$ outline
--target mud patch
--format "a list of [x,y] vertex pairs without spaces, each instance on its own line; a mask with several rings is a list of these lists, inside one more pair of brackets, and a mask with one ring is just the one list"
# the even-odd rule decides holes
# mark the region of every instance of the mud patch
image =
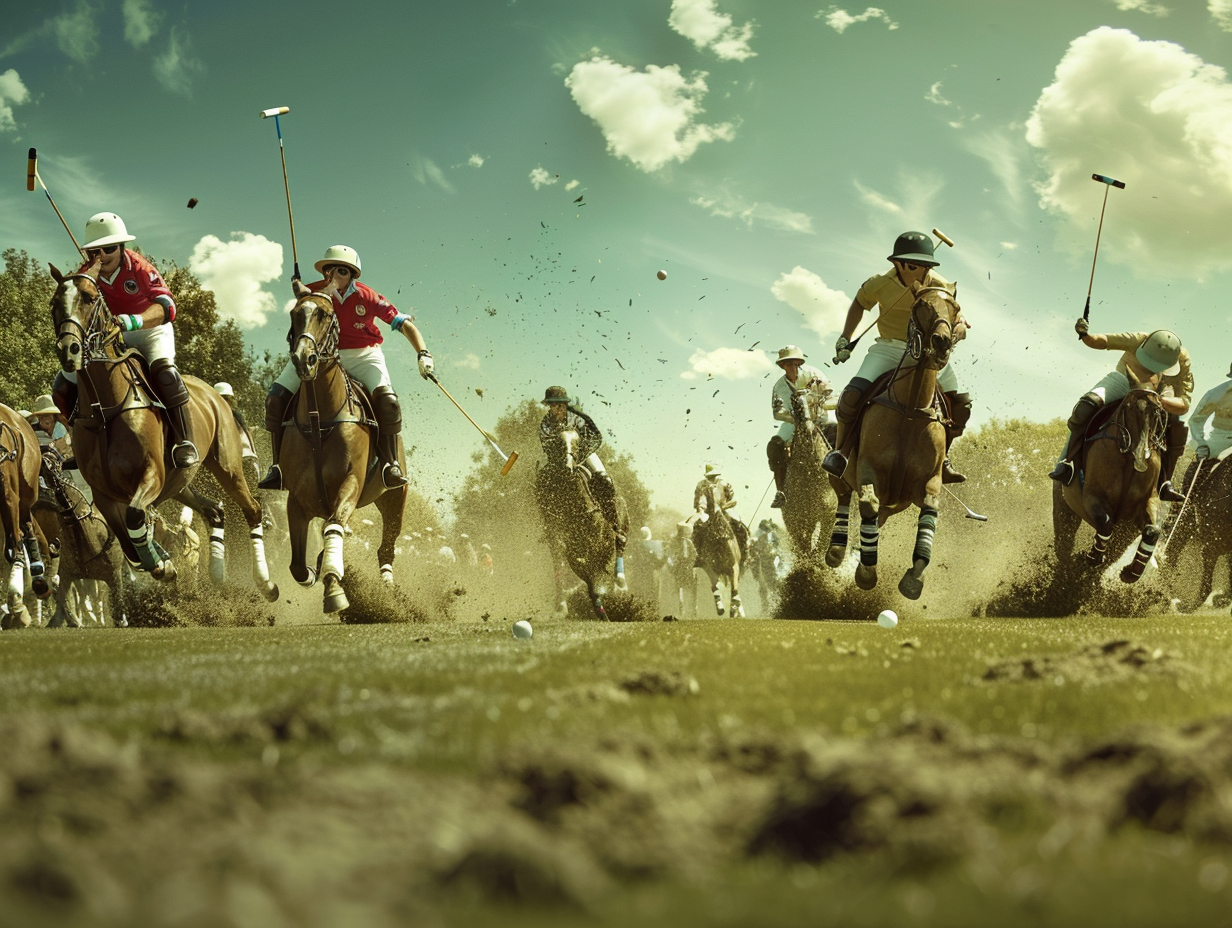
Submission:
[[1161,649],[1138,644],[1126,639],[1118,639],[1099,644],[1092,644],[1071,654],[1030,656],[999,661],[990,665],[980,679],[989,683],[1042,681],[1050,684],[1059,679],[1084,684],[1095,684],[1120,681],[1142,674],[1176,674],[1179,670],[1173,658]]

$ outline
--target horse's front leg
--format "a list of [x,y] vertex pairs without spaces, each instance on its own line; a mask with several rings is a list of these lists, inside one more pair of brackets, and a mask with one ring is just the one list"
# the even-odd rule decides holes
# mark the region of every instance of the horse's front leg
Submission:
[[41,601],[50,595],[51,589],[43,552],[48,550],[41,528],[33,517],[28,516],[22,528],[22,538],[26,554],[27,570],[31,580],[31,590]]
[[[213,583],[220,584],[225,581],[225,520],[223,507],[219,502],[199,494],[190,487],[186,487],[173,497],[200,514],[207,524],[209,540],[209,575]],[[262,549],[262,560],[265,555]]]
[[720,576],[714,572],[707,565],[705,572],[709,581],[711,590],[715,605],[717,615],[721,617],[725,614],[725,608],[722,599],[722,593],[719,586]]
[[[851,496],[851,491],[842,484],[846,493],[841,493],[836,490],[837,503],[829,546],[825,558],[825,563],[832,568],[837,568],[842,564],[847,552],[849,529],[849,519]],[[831,479],[832,485],[840,482],[835,477]]]
[[323,611],[328,614],[343,611],[350,606],[342,582],[345,574],[343,548],[346,526],[355,509],[359,494],[359,480],[350,474],[344,482],[339,495],[339,502],[331,517],[327,519],[323,531],[323,553],[321,575],[324,585]]
[[394,583],[393,564],[396,553],[396,543],[402,528],[403,515],[407,496],[407,488],[403,487],[387,491],[377,499],[376,506],[382,517],[382,540],[377,552],[381,577],[383,581],[390,584]]
[[1085,557],[1092,566],[1102,566],[1106,560],[1113,527],[1113,518],[1099,500],[1092,500],[1087,506],[1095,533],[1092,547],[1086,552]]
[[938,513],[936,506],[937,500],[935,496],[926,496],[917,521],[917,533],[912,567],[907,570],[899,584],[899,592],[908,599],[915,600],[920,597],[923,587],[923,574],[931,560]]
[[29,627],[33,621],[24,602],[25,570],[24,558],[20,555],[15,555],[9,577],[6,602],[7,613],[4,617],[1,627],[8,629]]
[[290,497],[287,502],[286,511],[291,554],[289,570],[294,580],[303,587],[311,588],[318,580],[316,568],[307,566],[306,558],[308,531],[311,520],[296,498]]
[[1126,583],[1135,583],[1140,579],[1154,552],[1162,531],[1159,526],[1153,523],[1149,523],[1143,527],[1137,551],[1132,561],[1123,568],[1120,574],[1120,579]]
[[880,526],[879,519],[879,502],[871,483],[862,483],[859,493],[859,505],[861,521],[860,538],[860,561],[855,573],[855,580],[858,587],[863,590],[871,590],[876,586],[877,578],[878,547]]
[[745,616],[739,589],[740,562],[737,560],[732,569],[730,576],[730,596],[731,618],[744,618]]

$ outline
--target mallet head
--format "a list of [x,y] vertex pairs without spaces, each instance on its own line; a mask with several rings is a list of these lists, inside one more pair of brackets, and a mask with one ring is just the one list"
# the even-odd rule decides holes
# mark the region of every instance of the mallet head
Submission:
[[1125,189],[1126,183],[1113,178],[1098,174],[1092,174],[1092,180],[1121,189]]
[[503,466],[500,472],[501,476],[506,476],[518,458],[518,451],[511,451],[507,457]]
[[948,246],[953,248],[955,242],[937,228],[933,228],[931,233]]
[[37,175],[37,153],[35,148],[30,148],[28,154],[28,166],[27,189],[32,192],[35,190],[36,179]]
[[264,110],[260,112],[260,117],[264,119],[268,117],[281,115],[289,113],[289,106],[283,106]]

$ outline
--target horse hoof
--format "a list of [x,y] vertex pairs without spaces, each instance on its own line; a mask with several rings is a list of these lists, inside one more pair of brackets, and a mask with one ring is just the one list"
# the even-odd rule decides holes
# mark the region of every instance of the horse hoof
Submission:
[[1126,565],[1120,573],[1120,579],[1127,584],[1132,584],[1137,582],[1140,578],[1141,574],[1132,570],[1132,565]]
[[825,557],[825,562],[828,567],[833,568],[839,567],[842,563],[846,555],[846,548],[835,545],[828,548]]
[[311,588],[317,582],[318,576],[317,571],[312,568],[305,568],[306,572],[306,577],[302,580],[297,580],[298,584],[305,588]]
[[382,565],[380,569],[380,575],[382,582],[393,586],[394,580],[393,570],[391,565]]
[[900,593],[906,598],[912,600],[918,600],[924,587],[924,582],[921,578],[917,578],[911,569],[908,569],[900,581],[898,588]]
[[859,589],[867,591],[874,589],[877,583],[877,570],[875,566],[870,567],[862,564],[856,569],[855,576],[855,581]]
[[279,597],[279,589],[277,584],[273,582],[266,582],[262,587],[261,591],[264,599],[268,602],[276,602]]
[[52,592],[50,585],[45,577],[40,576],[34,578],[31,582],[31,588],[33,593],[40,599],[46,599]]
[[212,583],[219,585],[223,584],[225,580],[225,564],[224,560],[211,558],[209,564],[209,575]]
[[177,576],[177,572],[173,562],[169,561],[161,561],[160,564],[151,571],[151,575],[157,580],[164,582],[171,582],[175,580]]
[[326,595],[324,599],[323,610],[326,614],[331,614],[343,611],[349,608],[349,602],[344,591],[339,588],[335,594]]

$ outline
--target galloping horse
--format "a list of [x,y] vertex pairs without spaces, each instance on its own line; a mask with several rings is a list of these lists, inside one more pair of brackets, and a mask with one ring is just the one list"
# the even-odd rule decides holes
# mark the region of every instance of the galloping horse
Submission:
[[1167,428],[1167,414],[1151,381],[1137,382],[1129,370],[1131,390],[1111,414],[1092,421],[1096,432],[1087,438],[1081,480],[1075,479],[1067,486],[1055,485],[1053,499],[1054,544],[1057,557],[1063,567],[1072,556],[1076,532],[1083,520],[1095,528],[1094,546],[1084,555],[1092,566],[1104,565],[1110,553],[1110,540],[1116,527],[1124,526],[1126,539],[1114,547],[1111,553],[1118,557],[1132,539],[1127,529],[1132,525],[1141,535],[1134,560],[1122,569],[1120,576],[1125,583],[1134,583],[1141,577],[1161,534],[1157,521],[1158,499],[1156,493]]
[[936,407],[936,373],[947,364],[956,341],[955,324],[960,308],[956,300],[956,286],[911,285],[915,300],[908,329],[908,346],[902,362],[890,375],[887,390],[875,397],[862,418],[856,452],[851,456],[842,478],[829,478],[838,501],[834,527],[825,563],[836,568],[845,556],[848,539],[848,517],[851,493],[858,488],[860,519],[860,563],[854,575],[859,588],[870,591],[877,583],[878,533],[889,517],[913,504],[918,508],[917,533],[912,562],[899,584],[899,592],[909,599],[918,599],[923,589],[923,574],[931,560],[945,450],[943,415]]
[[23,574],[27,568],[32,579],[31,588],[42,599],[51,592],[43,555],[47,550],[47,543],[40,528],[32,517],[32,508],[37,499],[41,450],[31,425],[9,407],[0,403],[0,493],[0,523],[3,527],[5,557],[12,566],[7,598],[9,612],[5,627],[29,624],[29,615],[22,601],[24,586]]
[[[93,278],[86,273],[63,275],[51,265],[57,285],[50,304],[57,351],[63,371],[78,374],[78,413],[72,423],[73,446],[80,472],[93,491],[94,504],[118,539],[129,564],[167,582],[176,578],[176,566],[154,538],[149,526],[149,509],[172,497],[200,512],[210,526],[210,576],[217,583],[223,582],[223,507],[197,494],[190,485],[200,466],[178,469],[171,466],[165,426],[141,356],[123,344],[122,334]],[[278,587],[270,581],[264,553],[261,505],[249,493],[242,468],[240,431],[232,413],[220,395],[198,378],[186,377],[194,440],[205,466],[244,513],[253,547],[254,580],[268,601],[277,600]]]
[[[559,435],[563,448],[563,454],[541,466],[536,475],[535,494],[543,519],[547,541],[552,554],[558,602],[564,606],[562,559],[586,586],[596,616],[604,621],[608,618],[603,601],[609,590],[609,579],[615,574],[617,590],[624,590],[623,546],[618,546],[614,530],[590,490],[591,473],[577,458],[579,437],[576,431],[564,430]],[[614,501],[622,535],[628,535],[628,512],[623,499],[618,493]]]
[[809,391],[796,391],[792,397],[792,410],[795,426],[784,486],[786,498],[782,508],[783,522],[798,557],[807,557],[815,553],[820,543],[823,524],[828,515],[828,495],[824,491],[827,475],[822,466],[822,461],[832,446],[823,433],[823,426],[814,419]]
[[[284,486],[287,491],[287,517],[291,546],[290,574],[304,587],[314,586],[319,574],[324,584],[323,610],[330,614],[350,607],[342,582],[344,577],[343,542],[350,517],[358,510],[374,502],[382,518],[382,537],[377,552],[382,580],[392,584],[396,542],[400,533],[408,491],[406,485],[388,490],[381,477],[376,449],[378,426],[363,387],[350,377],[340,363],[338,344],[340,325],[329,293],[314,293],[297,280],[292,284],[297,301],[292,311],[291,358],[301,382],[291,420],[285,424],[282,451]],[[323,547],[315,569],[306,565],[307,534],[312,518],[324,519]],[[399,444],[399,466],[405,471],[403,451]]]
[[745,614],[739,592],[741,557],[739,543],[728,516],[715,497],[720,485],[716,483],[708,483],[703,489],[706,517],[698,531],[698,554],[710,582],[717,614],[721,617],[725,612],[719,585],[720,580],[726,581],[730,591],[731,614],[733,618],[743,618]]

